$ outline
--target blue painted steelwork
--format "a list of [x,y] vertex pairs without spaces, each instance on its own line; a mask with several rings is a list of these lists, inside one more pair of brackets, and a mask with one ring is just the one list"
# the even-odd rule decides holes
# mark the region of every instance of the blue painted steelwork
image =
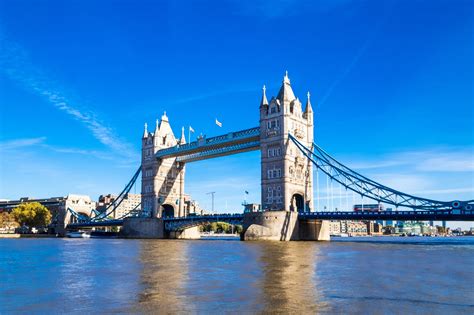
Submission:
[[419,210],[417,211],[383,211],[377,212],[369,211],[347,212],[349,211],[341,212],[304,212],[298,214],[298,218],[304,220],[310,219],[331,220],[386,220],[409,221],[474,221],[474,210],[441,210],[423,211]]
[[[474,221],[474,210],[438,210],[428,211],[418,210],[416,211],[386,211],[374,212],[370,211],[356,212],[343,211],[335,212],[303,212],[298,214],[299,220],[308,220],[312,219],[325,220],[388,220],[411,221]],[[244,214],[220,214],[216,215],[193,216],[177,218],[164,218],[165,228],[166,231],[181,231],[185,229],[213,222],[226,222],[232,224],[242,224]],[[68,228],[81,228],[111,226],[119,226],[123,225],[123,220],[108,220],[99,222],[80,222],[68,225]]]
[[378,202],[392,205],[396,207],[403,207],[420,210],[442,210],[457,209],[472,210],[474,207],[474,200],[462,201],[439,201],[418,197],[401,192],[378,183],[352,170],[336,160],[323,150],[317,144],[313,143],[313,149],[307,148],[293,136],[289,134],[289,139],[293,141],[297,147],[317,168],[323,172],[333,180],[339,183],[346,188],[364,197],[374,200]]
[[258,150],[260,147],[260,127],[256,127],[236,132],[232,132],[227,134],[209,138],[203,138],[190,143],[160,150],[154,155],[159,159],[176,157],[178,162],[188,162],[230,154],[232,154],[254,150]]
[[[141,204],[138,205],[119,219],[114,219],[108,218],[121,204],[128,194],[138,178],[141,171],[141,165],[131,179],[113,203],[107,206],[105,210],[101,212],[96,209],[91,210],[94,217],[90,218],[82,215],[70,208],[66,210],[71,213],[71,215],[77,219],[78,223],[68,224],[67,228],[74,228],[78,224],[82,224],[82,226],[112,226],[117,225],[114,223],[121,222],[125,217],[132,216],[138,216],[142,213],[138,208]],[[111,224],[107,222],[116,222]]]
[[67,225],[67,229],[78,229],[83,228],[102,227],[123,226],[123,219],[121,220],[110,219],[112,220],[96,221],[98,222],[89,221],[85,222],[71,223]]
[[70,208],[68,208],[67,211],[70,212],[73,217],[79,222],[87,222],[91,220],[89,217],[82,214],[78,213],[72,209]]
[[91,221],[100,221],[105,219],[117,209],[126,197],[135,183],[139,176],[141,171],[141,166],[140,166],[132,178],[127,184],[125,187],[119,195],[114,201],[114,202],[107,207],[106,208],[99,216],[94,217]]

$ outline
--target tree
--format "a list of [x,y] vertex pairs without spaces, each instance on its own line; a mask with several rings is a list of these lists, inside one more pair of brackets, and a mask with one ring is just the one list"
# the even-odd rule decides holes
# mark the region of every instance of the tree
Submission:
[[0,214],[0,228],[4,228],[17,227],[18,225],[13,216],[13,215],[7,212],[3,212],[1,213]]
[[49,210],[44,206],[37,202],[30,203],[22,203],[17,207],[13,209],[12,214],[16,221],[21,225],[25,225],[31,227],[43,227],[48,225],[51,221],[52,216]]

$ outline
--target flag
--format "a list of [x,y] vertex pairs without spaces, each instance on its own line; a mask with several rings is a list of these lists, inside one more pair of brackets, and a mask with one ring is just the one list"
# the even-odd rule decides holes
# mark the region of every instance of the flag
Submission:
[[217,126],[222,127],[222,123],[220,122],[216,119],[215,118],[215,122]]
[[190,126],[189,127],[189,132],[193,132],[194,134],[195,130]]
[[250,193],[248,191],[244,191],[246,192],[244,193],[248,195]]

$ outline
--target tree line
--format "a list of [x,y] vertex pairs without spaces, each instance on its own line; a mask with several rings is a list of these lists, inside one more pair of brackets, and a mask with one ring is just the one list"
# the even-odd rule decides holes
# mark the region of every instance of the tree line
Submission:
[[35,227],[47,227],[51,222],[52,216],[50,212],[46,207],[41,204],[37,202],[32,202],[30,203],[22,203],[13,209],[10,213],[6,212],[0,213],[0,228],[14,228],[20,226],[26,226],[30,228]]
[[234,233],[239,234],[243,231],[243,227],[240,225],[235,225],[232,229],[232,225],[228,223],[224,222],[213,222],[200,226],[200,231],[203,232],[212,232],[216,233],[229,234]]

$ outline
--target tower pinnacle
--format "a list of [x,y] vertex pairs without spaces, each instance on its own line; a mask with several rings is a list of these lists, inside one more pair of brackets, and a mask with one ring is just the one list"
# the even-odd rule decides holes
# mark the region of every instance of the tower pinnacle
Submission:
[[267,86],[263,85],[262,92],[262,98],[260,106],[264,106],[268,105],[268,101],[266,95],[266,87]]
[[288,71],[285,71],[285,75],[283,80],[283,84],[284,83],[290,84],[290,80],[288,76]]
[[144,124],[144,129],[143,138],[147,138],[148,136],[147,123]]
[[181,137],[179,143],[181,145],[186,144],[185,135],[185,130],[184,132],[185,128],[183,126],[182,128],[182,132]]
[[306,106],[305,113],[310,113],[314,110],[312,110],[312,106],[310,100],[310,93],[308,90],[307,95],[307,101]]

